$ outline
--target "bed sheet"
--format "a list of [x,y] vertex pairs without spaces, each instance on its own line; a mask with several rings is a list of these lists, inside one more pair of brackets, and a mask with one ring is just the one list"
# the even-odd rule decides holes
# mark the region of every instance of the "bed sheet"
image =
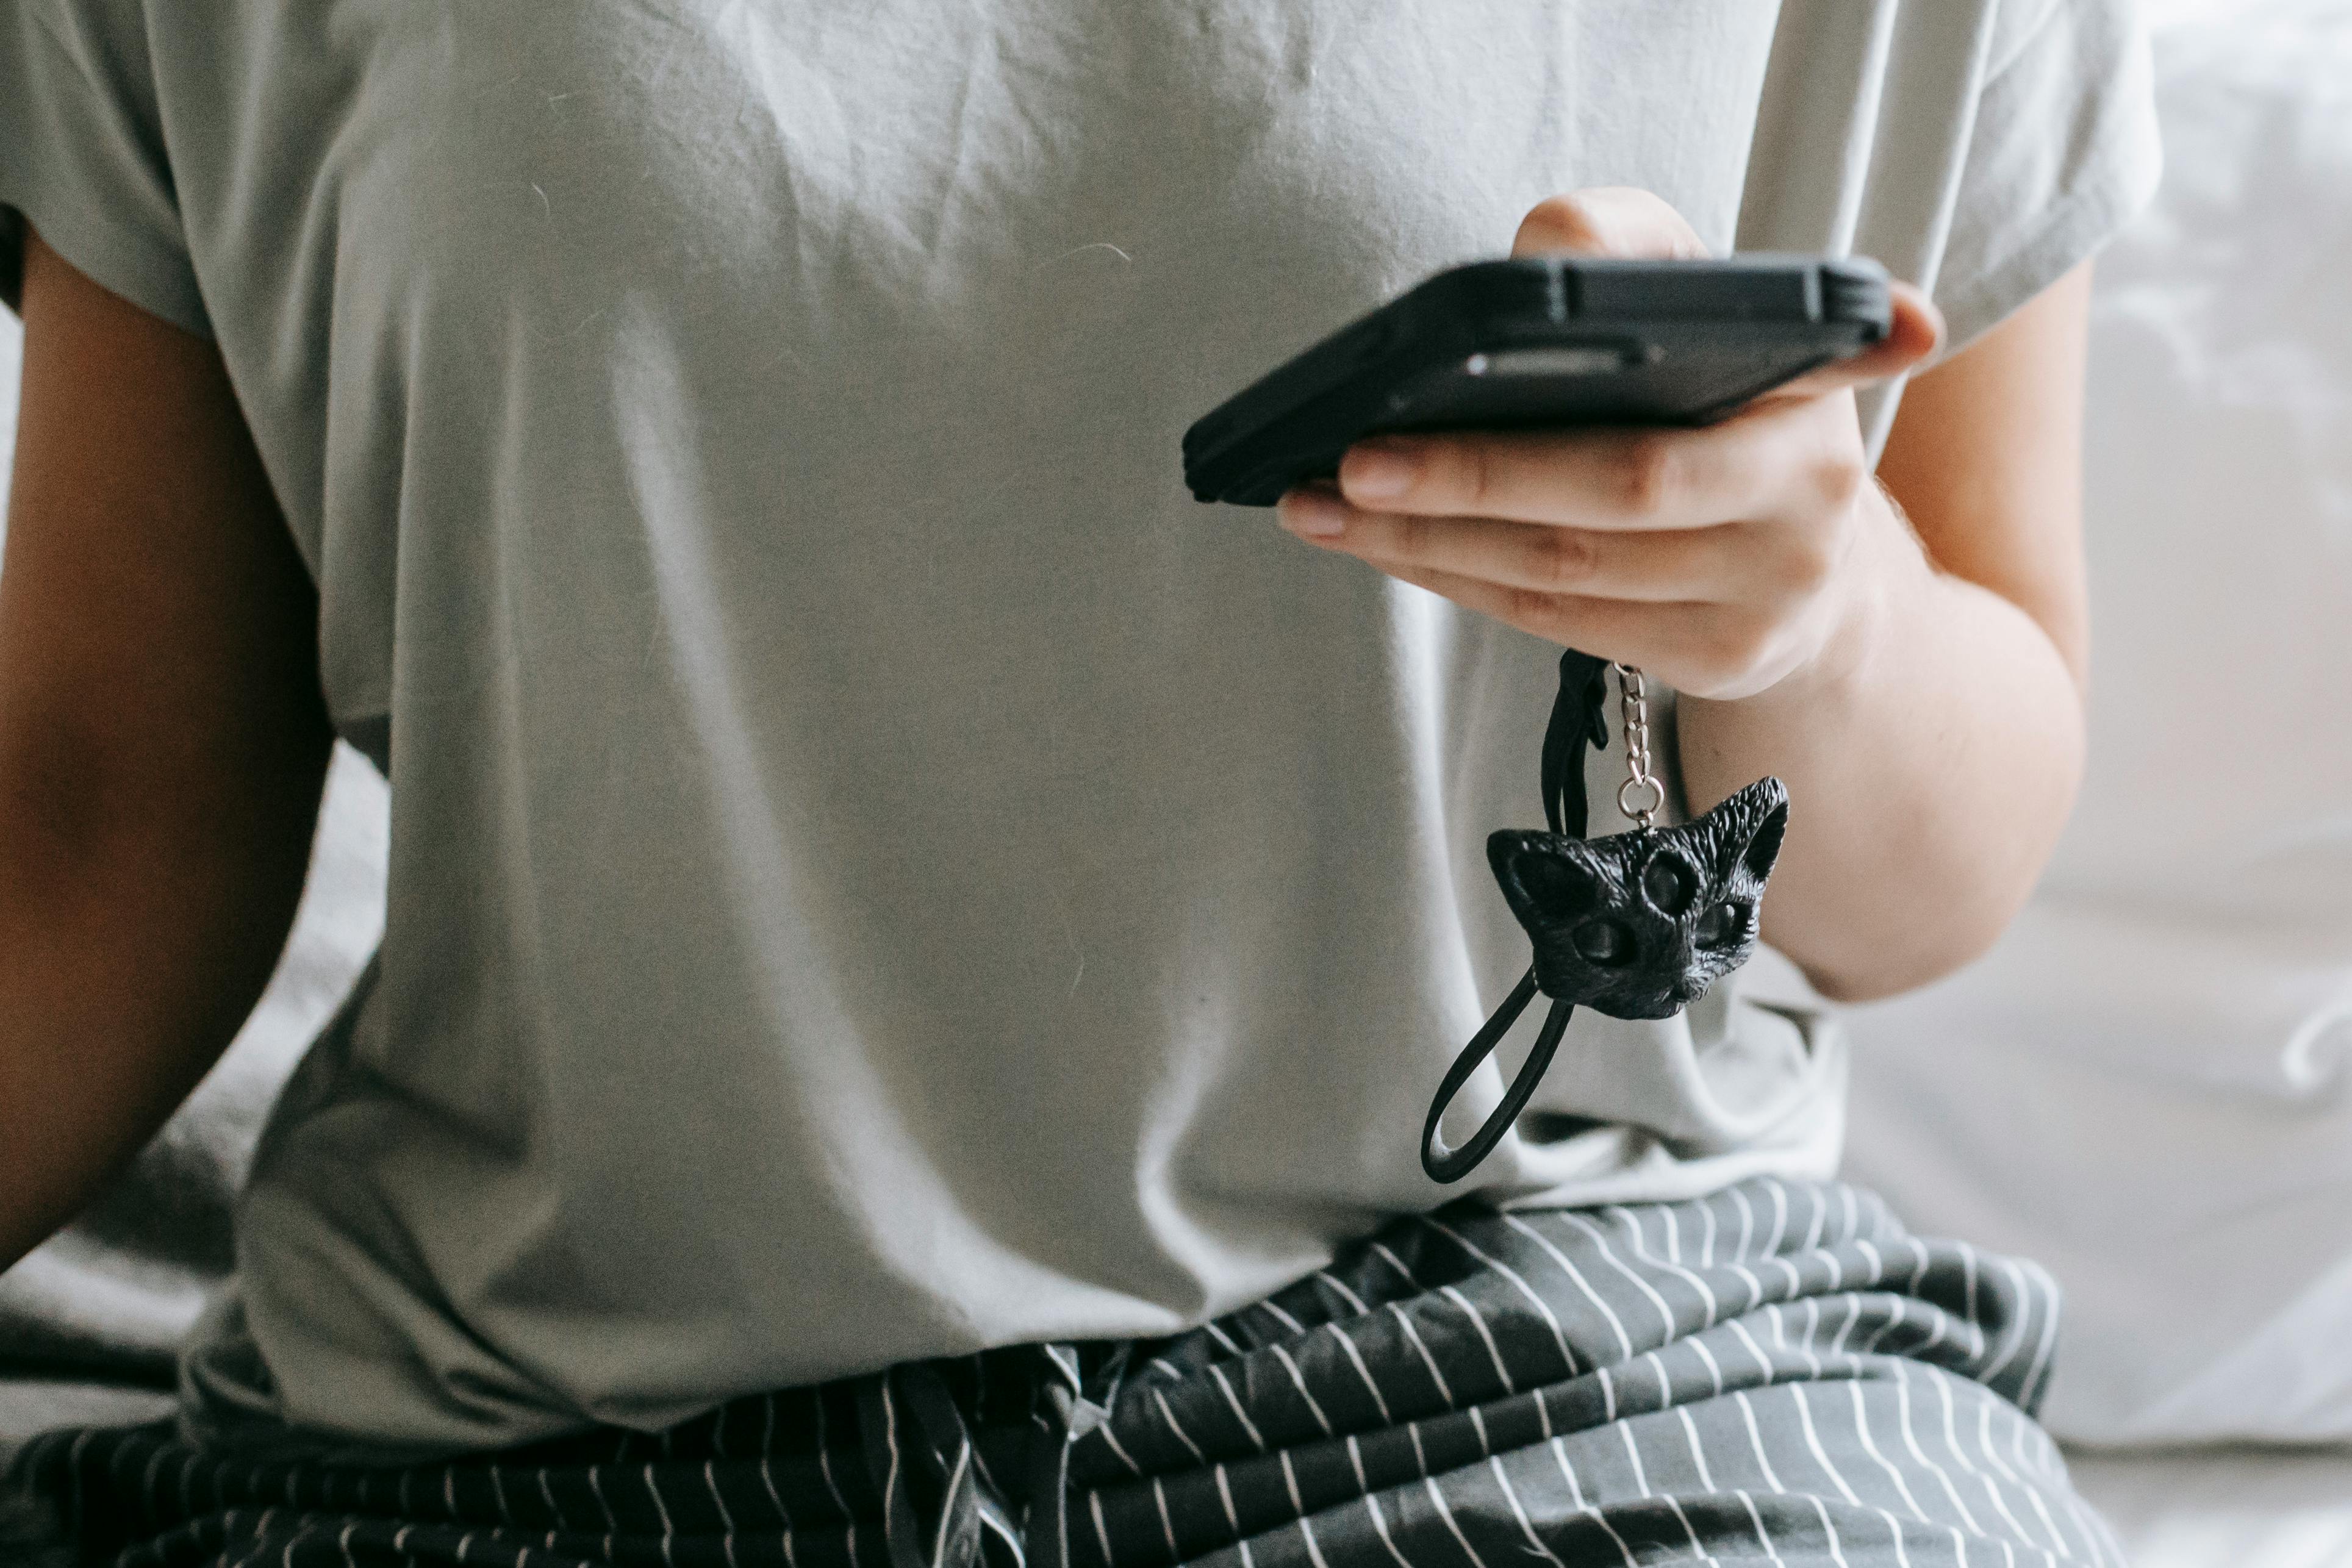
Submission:
[[2107,1518],[2128,1552],[2133,1568],[2352,1568],[2352,1448],[2315,1451],[2247,1448],[2134,1454],[2072,1452],[2067,1458],[2080,1490]]
[[80,1383],[51,1377],[0,1375],[0,1449],[43,1431],[75,1426],[134,1424],[166,1416],[173,1407],[170,1396],[157,1389],[112,1385]]
[[1878,1190],[1912,1228],[2035,1260],[2066,1290],[2064,1343],[2042,1415],[2061,1439],[2110,1447],[2352,1442],[2352,0],[2243,0],[2159,34],[2156,73],[2168,167],[2154,206],[2100,258],[2092,308],[2084,490],[2093,640],[2088,765],[2076,810],[2029,906],[1984,960],[1939,985],[1854,1012],[1848,1177]]

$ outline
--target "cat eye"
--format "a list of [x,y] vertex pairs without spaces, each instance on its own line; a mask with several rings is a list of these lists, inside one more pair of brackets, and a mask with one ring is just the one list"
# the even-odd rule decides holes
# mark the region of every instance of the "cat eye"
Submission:
[[1696,890],[1696,881],[1688,868],[1670,854],[1660,854],[1652,860],[1642,874],[1642,890],[1652,904],[1668,915],[1679,915],[1690,905]]
[[1634,952],[1634,943],[1631,933],[1622,922],[1606,918],[1596,918],[1581,923],[1573,932],[1571,940],[1579,955],[1593,965],[1618,967],[1631,961]]
[[1709,908],[1698,920],[1695,933],[1697,942],[1703,946],[1720,946],[1735,941],[1741,936],[1746,925],[1746,910],[1739,904],[1723,903]]

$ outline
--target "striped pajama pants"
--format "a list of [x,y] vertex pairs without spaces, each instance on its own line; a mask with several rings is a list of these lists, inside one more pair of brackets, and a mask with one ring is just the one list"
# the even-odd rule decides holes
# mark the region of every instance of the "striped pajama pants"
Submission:
[[664,1433],[601,1429],[523,1449],[397,1468],[250,1458],[179,1442],[169,1425],[49,1433],[20,1451],[12,1474],[56,1510],[82,1562],[130,1568],[336,1568],[421,1563],[757,1568],[1579,1568],[1685,1562],[1847,1568],[2123,1563],[2030,1413],[2051,1371],[2055,1289],[2035,1266],[1906,1234],[1875,1197],[1849,1186],[1764,1178],[1693,1202],[1502,1213],[1467,1202],[1399,1220],[1276,1296],[1169,1340],[1011,1348],[738,1400]]

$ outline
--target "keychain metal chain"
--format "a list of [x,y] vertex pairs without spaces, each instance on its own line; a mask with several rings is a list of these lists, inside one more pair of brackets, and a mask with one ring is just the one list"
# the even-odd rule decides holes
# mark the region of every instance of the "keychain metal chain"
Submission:
[[[1621,813],[1646,832],[1654,827],[1655,816],[1664,803],[1665,792],[1662,782],[1651,772],[1651,736],[1644,677],[1640,668],[1612,662],[1620,685],[1622,719],[1626,744],[1629,778],[1620,786],[1615,799]],[[1645,796],[1647,803],[1636,806],[1635,800]]]

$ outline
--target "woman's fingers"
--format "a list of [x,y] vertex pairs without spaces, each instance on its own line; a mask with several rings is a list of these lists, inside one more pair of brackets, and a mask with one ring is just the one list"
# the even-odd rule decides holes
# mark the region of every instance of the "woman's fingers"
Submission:
[[1728,520],[1817,516],[1824,505],[1847,500],[1864,477],[1859,444],[1824,440],[1832,424],[1807,417],[1804,404],[1776,402],[1706,429],[1584,429],[1383,436],[1358,444],[1339,465],[1339,491],[1362,510],[1433,517],[1475,517],[1591,528],[1669,530],[1701,528]]
[[[1896,283],[1886,338],[1853,359],[1799,379],[1711,428],[1596,428],[1390,434],[1360,443],[1342,456],[1335,484],[1297,489],[1282,500],[1282,522],[1298,536],[1550,642],[1650,668],[1682,691],[1728,700],[1760,691],[1816,653],[1832,615],[1869,477],[1850,389],[1916,367],[1936,352],[1943,324],[1919,290]],[[1647,192],[1619,189],[1579,192],[1538,204],[1521,225],[1513,254],[1695,258],[1707,254],[1695,231],[1666,204]]]
[[1595,656],[1659,671],[1675,670],[1676,689],[1705,695],[1760,656],[1776,632],[1768,617],[1727,612],[1725,606],[1701,603],[1662,603],[1563,595],[1515,588],[1435,570],[1408,568],[1391,573],[1399,580],[1430,591],[1467,610],[1484,614],[1552,643],[1579,649]]
[[1659,602],[1724,601],[1759,592],[1759,557],[1769,555],[1743,536],[1766,525],[1733,524],[1696,529],[1627,531],[1513,522],[1477,517],[1433,517],[1359,510],[1328,490],[1301,490],[1284,499],[1281,518],[1296,532],[1401,577],[1411,570],[1437,571],[1507,587],[1556,594]]
[[1890,282],[1892,311],[1889,331],[1884,338],[1857,355],[1818,369],[1766,393],[1761,402],[1812,397],[1845,389],[1857,388],[1910,371],[1934,358],[1942,343],[1945,328],[1940,311],[1922,291],[1906,282]]

